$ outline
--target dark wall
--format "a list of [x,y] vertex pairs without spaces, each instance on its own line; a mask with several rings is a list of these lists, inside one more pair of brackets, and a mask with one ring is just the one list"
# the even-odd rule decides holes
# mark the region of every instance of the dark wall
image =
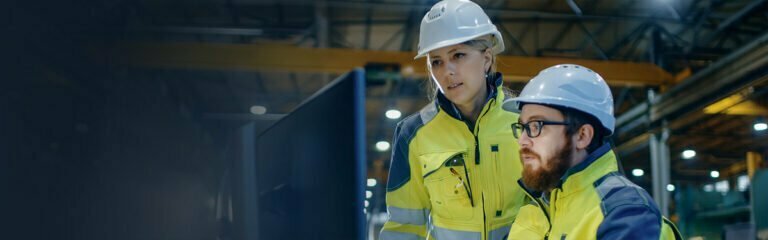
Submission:
[[36,83],[25,83],[13,88],[3,87],[1,107],[4,111],[0,125],[3,166],[3,194],[10,203],[2,204],[11,211],[10,220],[20,236],[28,236],[35,239],[213,239],[216,235],[216,199],[228,160],[226,156],[227,129],[196,119],[182,103],[175,99],[166,85],[146,76],[126,74],[127,76],[107,76],[99,79],[101,86],[71,78],[60,84],[46,80]]
[[106,62],[92,59],[88,52],[91,47],[114,41],[120,33],[112,30],[120,28],[120,17],[112,15],[125,1],[84,2],[45,2],[13,3],[2,11],[3,40],[2,73],[0,82],[0,201],[3,224],[2,239],[215,239],[226,230],[226,225],[219,222],[217,214],[217,197],[228,165],[227,146],[232,131],[238,124],[206,121],[200,118],[200,112],[179,87],[179,83],[158,78],[155,70],[141,70],[118,67]]

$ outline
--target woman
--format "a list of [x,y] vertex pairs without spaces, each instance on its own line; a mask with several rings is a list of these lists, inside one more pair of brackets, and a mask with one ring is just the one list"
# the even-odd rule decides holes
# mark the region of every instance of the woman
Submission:
[[422,20],[417,58],[426,57],[428,70],[433,83],[432,102],[419,112],[404,119],[396,126],[386,200],[390,217],[381,232],[380,239],[505,239],[519,208],[524,202],[524,194],[515,181],[520,178],[521,170],[517,145],[511,129],[511,124],[517,122],[517,114],[505,111],[501,107],[505,97],[501,73],[495,72],[496,55],[505,49],[501,35],[481,8],[473,2],[464,0],[447,0],[435,4]]

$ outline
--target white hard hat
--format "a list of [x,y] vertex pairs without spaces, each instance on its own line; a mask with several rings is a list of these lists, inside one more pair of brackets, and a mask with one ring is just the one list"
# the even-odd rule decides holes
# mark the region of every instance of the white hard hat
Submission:
[[521,108],[521,105],[529,103],[559,106],[578,110],[591,115],[598,119],[605,129],[608,130],[607,136],[611,135],[614,131],[615,127],[615,119],[613,113],[613,100],[611,91],[607,84],[601,76],[595,72],[585,67],[572,64],[560,64],[548,68],[541,71],[538,75],[528,82],[518,97],[507,100],[503,103],[503,108],[508,111],[518,112]]
[[496,43],[492,50],[494,54],[501,53],[504,49],[504,44],[501,34],[492,23],[480,6],[475,3],[468,0],[446,0],[436,3],[423,18],[421,22],[417,56],[414,59],[420,58],[426,56],[428,52],[444,47],[462,43],[472,40],[479,37],[491,34],[496,38]]

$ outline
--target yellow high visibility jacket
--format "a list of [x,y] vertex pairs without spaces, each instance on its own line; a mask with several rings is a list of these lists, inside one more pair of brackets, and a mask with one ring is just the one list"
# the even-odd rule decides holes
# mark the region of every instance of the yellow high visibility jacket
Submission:
[[387,190],[386,200],[389,217],[380,234],[381,239],[455,239],[505,239],[520,206],[527,202],[524,192],[515,182],[521,175],[521,164],[519,160],[518,145],[510,126],[517,121],[518,115],[501,109],[505,97],[501,89],[502,81],[501,74],[489,85],[489,96],[475,125],[471,126],[463,120],[456,107],[439,93],[436,100],[417,113],[402,120],[396,127]]
[[510,231],[509,239],[634,239],[682,239],[674,225],[662,216],[656,204],[645,190],[631,182],[618,171],[617,160],[608,143],[593,152],[582,162],[568,170],[561,179],[560,184],[547,195],[527,190],[521,180],[517,181],[533,201],[522,207]]

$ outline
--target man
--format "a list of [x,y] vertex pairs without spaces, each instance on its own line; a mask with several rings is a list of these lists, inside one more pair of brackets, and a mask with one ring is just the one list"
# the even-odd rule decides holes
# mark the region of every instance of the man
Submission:
[[522,177],[518,182],[533,201],[521,208],[509,234],[510,239],[682,239],[673,224],[661,216],[659,209],[647,192],[630,181],[619,172],[616,157],[606,140],[614,131],[613,101],[610,89],[600,75],[579,65],[563,64],[551,67],[542,71],[526,85],[519,97],[505,101],[503,108],[508,111],[521,112],[517,123],[512,124],[513,132],[520,145],[520,158],[523,165]]

